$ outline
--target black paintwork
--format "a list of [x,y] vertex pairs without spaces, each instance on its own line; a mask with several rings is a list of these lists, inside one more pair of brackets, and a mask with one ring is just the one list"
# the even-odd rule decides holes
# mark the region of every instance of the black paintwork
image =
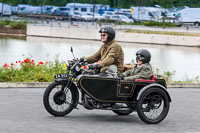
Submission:
[[[114,78],[109,78],[104,76],[94,75],[79,75],[77,78],[77,86],[83,91],[90,96],[96,100],[100,102],[135,102],[139,91],[146,86],[153,83],[145,82],[135,82],[121,81],[120,79]],[[156,80],[156,82],[166,88],[166,84],[164,79],[158,79],[160,80]],[[157,84],[155,83],[154,83],[155,85]]]

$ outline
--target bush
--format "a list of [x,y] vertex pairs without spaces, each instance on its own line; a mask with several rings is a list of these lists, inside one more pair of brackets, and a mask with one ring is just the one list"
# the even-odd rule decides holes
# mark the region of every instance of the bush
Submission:
[[6,26],[7,24],[8,26],[11,21],[9,20],[3,20],[1,21],[0,22],[0,28],[2,28]]
[[9,25],[11,21],[6,19],[6,20],[1,21],[3,22],[7,25]]
[[9,27],[13,29],[26,29],[27,25],[25,22],[10,22]]
[[51,62],[43,62],[41,61],[37,63],[33,60],[29,58],[24,59],[26,60],[21,61],[17,61],[14,63],[5,63],[3,67],[0,67],[0,82],[52,82],[53,80],[54,75],[60,73],[65,73],[65,70],[63,70],[63,63],[60,63],[56,58],[55,63]]
[[113,20],[106,19],[102,19],[96,22],[99,23],[115,23],[115,21]]
[[3,23],[1,20],[0,24],[0,28],[2,28],[6,25],[4,21]]
[[169,22],[164,22],[166,23],[161,22],[151,21],[145,21],[142,23],[146,26],[163,26],[164,25],[168,27],[176,26],[176,25]]

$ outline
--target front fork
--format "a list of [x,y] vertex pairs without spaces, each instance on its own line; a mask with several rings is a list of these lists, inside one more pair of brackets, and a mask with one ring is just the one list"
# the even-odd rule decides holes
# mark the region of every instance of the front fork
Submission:
[[69,89],[73,83],[72,79],[73,78],[69,77],[66,79],[62,79],[64,80],[68,83],[65,85],[64,83],[62,86],[61,90],[65,92],[67,95],[67,93]]
[[71,76],[66,79],[61,79],[66,82],[62,84],[61,91],[64,91],[65,94],[67,94],[71,86],[75,86],[76,87],[75,90],[74,90],[77,95],[76,100],[77,98],[76,102],[77,101],[74,107],[76,109],[78,109],[77,106],[79,102],[79,93],[77,87],[72,80],[72,77]]

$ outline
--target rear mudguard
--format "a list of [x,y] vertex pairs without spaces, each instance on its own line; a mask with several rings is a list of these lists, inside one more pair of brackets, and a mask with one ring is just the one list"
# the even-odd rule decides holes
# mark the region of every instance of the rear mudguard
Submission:
[[[77,95],[77,101],[75,105],[75,107],[78,105],[79,101],[79,92],[77,87],[74,82],[70,79],[64,79],[60,78],[59,80],[55,80],[55,82],[63,82],[69,83],[68,86],[69,87],[73,87],[75,91],[75,92]],[[68,82],[68,81],[69,81],[70,82]]]
[[166,88],[159,84],[153,83],[155,84],[151,84],[146,86],[140,90],[138,96],[137,95],[137,100],[138,102],[141,98],[143,93],[147,90],[153,87],[156,87],[161,89],[165,92],[166,92],[167,95],[169,99],[169,102],[171,102],[171,98]]

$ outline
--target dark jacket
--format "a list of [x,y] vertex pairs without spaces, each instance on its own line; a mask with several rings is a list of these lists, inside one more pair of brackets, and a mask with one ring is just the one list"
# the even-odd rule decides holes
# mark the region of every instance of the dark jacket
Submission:
[[123,71],[124,57],[124,53],[120,45],[114,40],[112,41],[107,44],[103,44],[99,50],[92,56],[85,58],[89,63],[93,63],[99,61],[99,63],[101,67],[101,72],[106,70],[110,65],[116,65],[117,67],[117,69],[118,73],[122,73]]
[[136,79],[149,79],[151,78],[153,74],[151,66],[149,63],[145,63],[145,64],[140,65],[142,66],[135,65],[134,68],[123,73],[121,74],[124,76],[124,80],[133,81]]

